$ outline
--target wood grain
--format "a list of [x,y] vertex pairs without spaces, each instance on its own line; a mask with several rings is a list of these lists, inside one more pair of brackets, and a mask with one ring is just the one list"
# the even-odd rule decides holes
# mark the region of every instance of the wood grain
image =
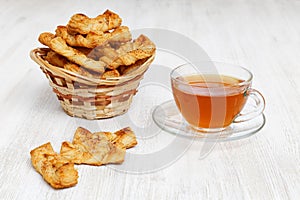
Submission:
[[[299,199],[300,195],[300,109],[300,69],[299,65],[300,51],[300,0],[225,0],[211,0],[194,1],[190,0],[164,1],[129,1],[122,3],[115,1],[104,2],[92,1],[88,3],[81,1],[36,1],[23,1],[1,1],[1,12],[0,31],[2,48],[0,48],[0,123],[1,127],[0,154],[0,199]],[[31,149],[46,142],[50,141],[58,152],[62,141],[71,140],[73,133],[77,126],[82,125],[94,131],[105,130],[113,131],[122,126],[121,118],[110,119],[96,122],[71,118],[62,111],[43,74],[29,58],[29,51],[39,45],[37,41],[38,34],[45,31],[54,31],[56,25],[65,24],[73,13],[82,12],[93,17],[108,8],[119,13],[124,23],[132,29],[147,27],[164,28],[178,32],[191,38],[205,50],[212,60],[238,64],[246,67],[252,71],[255,76],[253,86],[264,94],[267,104],[265,112],[267,123],[261,131],[252,137],[236,141],[220,143],[203,159],[199,159],[199,152],[203,146],[203,142],[196,142],[177,160],[162,169],[152,173],[134,174],[120,172],[108,167],[77,166],[80,178],[77,187],[62,190],[54,190],[43,181],[41,177],[31,166],[29,154]],[[131,153],[147,153],[163,148],[174,138],[165,132],[148,138],[140,134],[139,145]],[[132,110],[126,117],[136,120],[138,125],[146,122],[141,118],[148,119],[147,114]],[[154,63],[173,66],[173,60],[158,56]],[[150,94],[146,92],[136,95],[135,105],[141,106],[142,94]],[[159,90],[154,89],[152,94],[159,96],[152,101],[160,102]]]

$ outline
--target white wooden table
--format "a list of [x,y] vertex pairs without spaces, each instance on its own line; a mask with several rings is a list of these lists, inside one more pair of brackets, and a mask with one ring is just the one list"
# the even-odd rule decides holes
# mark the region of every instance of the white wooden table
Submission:
[[[106,1],[58,1],[30,0],[10,1],[1,0],[0,25],[1,40],[0,57],[0,123],[1,127],[0,154],[0,199],[300,199],[300,80],[300,0],[294,0],[235,0],[168,1],[164,0],[150,1]],[[127,120],[143,129],[151,119],[150,112],[152,108],[143,108],[143,99],[148,98],[156,104],[171,97],[167,87],[163,96],[154,97],[148,93],[156,88],[141,88],[133,103],[139,110],[131,109],[125,117],[98,121],[87,121],[69,117],[61,109],[44,76],[33,61],[29,57],[29,51],[38,46],[37,37],[42,31],[54,31],[57,24],[66,24],[72,14],[82,12],[94,17],[108,8],[119,13],[126,25],[133,29],[148,27],[167,29],[180,33],[192,39],[204,49],[212,60],[242,65],[251,70],[255,76],[253,86],[264,94],[267,104],[265,111],[267,121],[265,127],[255,135],[245,139],[229,142],[217,143],[205,158],[199,156],[200,150],[204,148],[205,142],[194,142],[181,156],[161,168],[145,173],[125,173],[108,166],[95,167],[85,166],[76,166],[80,174],[79,183],[74,187],[62,190],[53,190],[31,166],[29,151],[49,140],[58,152],[62,141],[71,140],[75,129],[80,125],[94,131],[104,130],[113,131],[123,126],[122,121]],[[174,137],[168,133],[161,131],[148,137],[141,132],[137,133],[139,137],[139,145],[130,153],[148,155],[166,147]],[[170,59],[158,54],[154,64],[173,66],[180,64],[175,59]],[[150,69],[145,78],[151,79],[157,72]],[[137,162],[128,159],[123,163]]]

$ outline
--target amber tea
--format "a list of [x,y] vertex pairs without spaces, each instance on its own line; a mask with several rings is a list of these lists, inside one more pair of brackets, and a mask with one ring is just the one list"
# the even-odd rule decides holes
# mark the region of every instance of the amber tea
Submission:
[[208,74],[204,75],[193,75],[178,77],[174,80],[172,80],[172,88],[175,101],[177,106],[181,113],[188,123],[195,127],[208,128],[222,128],[230,125],[234,119],[241,111],[247,99],[246,90],[250,85],[239,84],[245,81],[234,77],[232,77],[223,75]]

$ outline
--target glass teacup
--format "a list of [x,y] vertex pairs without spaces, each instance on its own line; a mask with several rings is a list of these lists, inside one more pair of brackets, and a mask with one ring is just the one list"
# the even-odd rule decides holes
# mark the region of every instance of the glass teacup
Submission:
[[[253,119],[263,112],[265,105],[265,101],[261,93],[251,87],[253,75],[250,71],[242,67],[218,62],[199,62],[195,63],[190,63],[179,66],[170,73],[173,94],[177,107],[183,117],[193,129],[203,132],[217,132],[226,129],[230,124],[242,122]],[[242,111],[248,99],[252,98],[255,102],[255,106],[251,110],[244,113]]]

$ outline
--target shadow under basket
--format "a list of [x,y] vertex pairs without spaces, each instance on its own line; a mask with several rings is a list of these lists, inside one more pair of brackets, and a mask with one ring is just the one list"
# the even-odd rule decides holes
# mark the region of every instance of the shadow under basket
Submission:
[[45,74],[49,81],[49,83],[57,97],[63,109],[68,115],[89,119],[100,119],[113,117],[125,113],[129,108],[133,97],[136,93],[140,82],[155,56],[154,55],[149,58],[135,70],[123,76],[103,79],[100,79],[85,77],[59,67],[51,65],[45,60],[43,58],[49,50],[48,48],[38,48],[31,51],[30,54],[31,58],[38,64],[39,64],[41,69]]

